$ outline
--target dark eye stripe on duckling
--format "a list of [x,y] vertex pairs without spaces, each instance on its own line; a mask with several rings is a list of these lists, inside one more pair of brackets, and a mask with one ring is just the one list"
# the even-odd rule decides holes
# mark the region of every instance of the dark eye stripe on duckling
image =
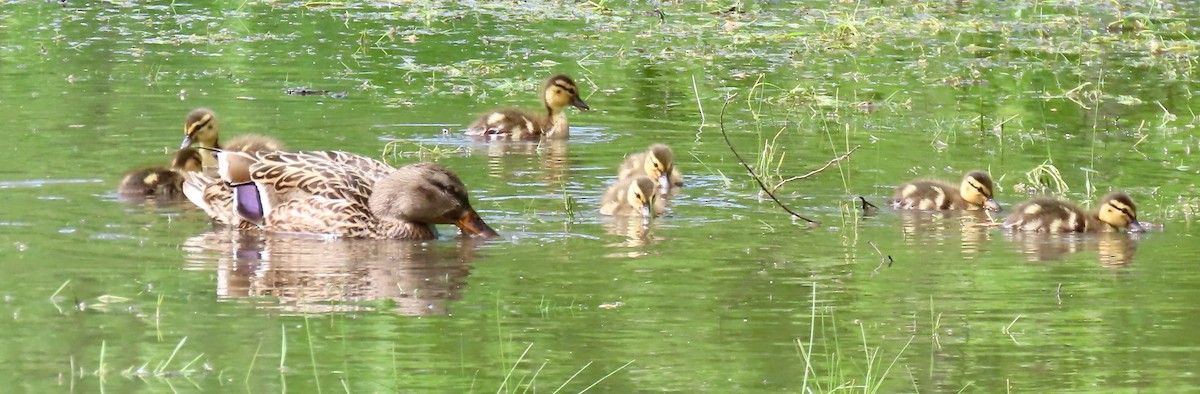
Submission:
[[555,81],[555,86],[556,86],[564,90],[572,95],[577,95],[576,88],[567,84],[563,81]]
[[1110,200],[1108,203],[1109,206],[1115,209],[1120,212],[1124,215],[1131,221],[1136,220],[1136,216],[1130,206],[1126,205],[1126,204],[1116,200]]
[[213,118],[213,114],[205,114],[201,119],[189,125],[187,132],[188,136],[189,135],[206,126],[210,123]]
[[980,182],[973,178],[968,180],[968,184],[972,187],[976,189],[979,193],[985,196],[990,197],[991,193],[989,189],[982,185]]

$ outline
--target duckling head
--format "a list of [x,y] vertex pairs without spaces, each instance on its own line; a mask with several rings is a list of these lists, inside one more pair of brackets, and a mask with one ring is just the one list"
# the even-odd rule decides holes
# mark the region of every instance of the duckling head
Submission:
[[628,205],[636,211],[640,213],[642,217],[648,219],[654,217],[655,213],[654,209],[655,201],[657,197],[656,191],[657,185],[649,178],[639,175],[630,183],[626,193],[626,201]]
[[543,87],[543,100],[549,112],[553,114],[558,112],[568,105],[572,105],[581,110],[590,110],[590,107],[580,98],[578,88],[574,81],[565,74],[559,74],[552,77],[546,81]]
[[202,146],[212,148],[216,148],[218,144],[218,138],[217,123],[214,112],[206,108],[199,108],[190,112],[185,121],[184,138],[181,144],[180,148],[186,148],[198,142]]
[[464,235],[476,235],[484,237],[494,237],[499,235],[479,217],[470,204],[466,188],[459,178],[443,166],[432,163],[416,163],[399,168],[390,175],[378,181],[368,201],[369,209],[378,217],[425,224],[453,224],[460,228]]
[[981,206],[990,211],[1001,211],[1001,206],[994,200],[993,196],[994,184],[988,173],[983,171],[972,171],[965,175],[960,186],[960,196],[969,203],[979,206]]
[[673,168],[673,154],[670,148],[663,144],[653,144],[647,151],[646,158],[643,164],[645,172],[650,178],[658,182],[658,186],[664,193],[670,190],[671,185],[669,178]]
[[189,147],[178,150],[172,162],[172,168],[179,170],[191,172],[198,172],[203,170],[203,161],[201,152],[198,149]]
[[1099,220],[1111,226],[1118,228],[1127,228],[1131,231],[1136,232],[1141,232],[1145,230],[1137,219],[1137,213],[1136,206],[1132,200],[1127,194],[1120,192],[1113,192],[1103,197],[1100,201],[1098,212],[1098,216]]

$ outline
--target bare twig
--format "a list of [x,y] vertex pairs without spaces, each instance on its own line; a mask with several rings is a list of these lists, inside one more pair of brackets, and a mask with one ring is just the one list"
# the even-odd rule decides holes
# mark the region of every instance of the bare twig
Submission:
[[819,225],[819,222],[809,219],[793,211],[783,204],[766,186],[761,179],[738,153],[732,144],[724,128],[724,118],[725,110],[729,102],[735,95],[727,97],[722,107],[719,119],[720,130],[727,145],[738,161],[747,171],[764,192],[779,206],[794,217],[805,221],[810,225]]
[[861,146],[857,145],[841,156],[835,157],[819,168],[800,176],[791,177],[780,182],[772,188],[772,192],[777,190],[785,184],[792,181],[805,179],[823,171],[832,165],[847,158],[856,150]]
[[880,209],[875,205],[866,200],[863,196],[856,197],[860,200],[861,204],[861,208],[864,212],[864,214],[869,214],[874,212]]
[[874,272],[876,272],[886,264],[889,268],[895,260],[889,255],[884,255],[880,250],[874,243],[874,242],[869,240],[868,243],[877,253],[880,257],[880,264],[875,268]]

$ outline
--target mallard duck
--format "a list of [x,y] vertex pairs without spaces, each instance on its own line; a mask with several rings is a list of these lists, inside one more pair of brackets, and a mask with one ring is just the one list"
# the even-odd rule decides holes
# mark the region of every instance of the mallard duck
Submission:
[[489,111],[479,116],[477,120],[469,126],[467,134],[472,136],[495,135],[505,135],[514,140],[524,140],[544,138],[553,139],[566,139],[569,134],[569,127],[564,107],[571,105],[583,111],[591,109],[580,97],[577,85],[571,78],[564,74],[558,74],[548,79],[542,87],[542,100],[547,111],[546,116],[516,109],[503,109]]
[[181,196],[181,187],[184,180],[182,172],[202,171],[202,157],[199,151],[193,148],[184,148],[177,151],[170,167],[159,166],[137,169],[130,172],[123,178],[118,187],[118,193],[122,195],[147,197],[154,196],[170,198]]
[[618,178],[622,179],[637,174],[643,174],[657,181],[660,194],[665,195],[669,194],[673,188],[678,188],[683,186],[682,174],[674,163],[672,150],[666,145],[657,143],[652,145],[645,151],[628,156],[619,169]]
[[1096,209],[1087,211],[1072,202],[1051,198],[1038,198],[1021,203],[1004,222],[1004,227],[1015,230],[1035,232],[1063,233],[1068,232],[1101,232],[1116,231],[1126,228],[1134,232],[1140,232],[1145,230],[1137,219],[1136,205],[1127,194],[1120,192],[1112,192],[1100,199]]
[[497,235],[471,207],[465,187],[457,176],[444,167],[431,163],[420,163],[394,168],[371,158],[337,151],[299,152],[240,152],[217,150],[219,180],[200,173],[189,173],[184,185],[184,192],[188,199],[203,209],[217,222],[242,227],[255,227],[274,232],[317,234],[357,238],[430,239],[437,236],[433,224],[456,224],[464,234],[490,237]]
[[986,209],[992,211],[1000,211],[1002,207],[993,199],[994,183],[986,171],[971,171],[964,176],[960,187],[956,187],[948,183],[934,180],[917,180],[906,183],[897,187],[892,200],[893,207],[897,209],[943,210],[971,210]]
[[[220,143],[216,116],[214,112],[206,108],[198,108],[189,113],[185,121],[184,138],[181,144],[181,148],[197,145],[201,147],[245,152],[258,151],[277,151],[286,149],[284,144],[275,138],[253,134],[240,135],[231,139],[225,144]],[[204,165],[210,167],[215,165],[210,155],[204,155]]]
[[664,199],[658,198],[656,185],[654,181],[643,175],[638,174],[619,180],[607,189],[601,200],[600,211],[601,215],[624,216],[641,216],[646,219],[660,215],[666,208]]

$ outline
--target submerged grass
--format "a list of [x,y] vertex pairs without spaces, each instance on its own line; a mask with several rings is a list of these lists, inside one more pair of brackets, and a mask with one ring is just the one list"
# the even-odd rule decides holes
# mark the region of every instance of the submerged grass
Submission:
[[[795,343],[800,357],[803,362],[803,377],[800,392],[813,393],[869,393],[890,392],[883,389],[884,383],[900,358],[915,338],[911,337],[885,367],[880,347],[871,347],[867,341],[867,333],[864,323],[858,322],[861,344],[863,353],[861,362],[852,362],[844,353],[840,342],[837,337],[837,324],[831,308],[824,313],[818,310],[816,283],[812,287],[812,303],[810,309],[810,330],[806,339],[796,338]],[[820,363],[813,358],[819,355],[813,351],[819,337],[824,341],[820,346],[828,351],[823,354],[826,362]],[[817,331],[818,323],[819,315],[821,331]]]

